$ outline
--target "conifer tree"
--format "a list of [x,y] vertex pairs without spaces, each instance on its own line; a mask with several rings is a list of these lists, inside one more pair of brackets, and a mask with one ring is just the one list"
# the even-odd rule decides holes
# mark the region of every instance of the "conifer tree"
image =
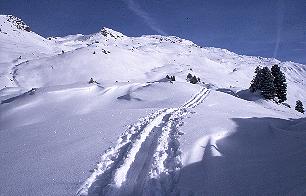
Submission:
[[257,67],[256,67],[255,71],[255,75],[252,81],[251,80],[251,85],[249,89],[250,89],[251,92],[256,92],[257,90],[261,90],[262,76],[262,70],[259,66]]
[[197,78],[198,77],[194,76],[190,79],[190,83],[195,84],[198,82]]
[[190,81],[192,77],[192,76],[189,72],[187,76],[187,81]]
[[286,94],[287,96],[287,87],[285,75],[281,71],[279,66],[275,64],[275,65],[272,66],[271,71],[271,72],[274,77],[274,81],[273,81],[275,88],[275,93],[278,98],[278,99],[280,103],[286,101],[287,99]]
[[274,78],[271,72],[268,67],[264,67],[261,72],[262,76],[262,81],[260,83],[260,87],[261,95],[266,99],[273,99],[275,96],[275,89],[273,81],[274,81]]
[[90,84],[96,82],[92,79],[94,78],[90,78],[89,82],[88,83]]
[[299,112],[304,113],[304,110],[302,102],[299,100],[297,100],[296,103],[295,110]]

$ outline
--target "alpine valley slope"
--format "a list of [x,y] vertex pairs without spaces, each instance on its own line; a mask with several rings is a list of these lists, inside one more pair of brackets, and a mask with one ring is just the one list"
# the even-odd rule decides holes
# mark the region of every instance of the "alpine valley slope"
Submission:
[[[29,30],[28,26],[17,17],[1,15],[0,20],[0,152],[1,156],[0,163],[0,195],[202,195],[306,195],[306,155],[306,124],[305,115],[294,111],[295,101],[299,99],[306,104],[306,65],[290,62],[281,62],[276,59],[238,55],[224,49],[201,47],[187,40],[172,36],[149,35],[138,37],[128,37],[116,31],[106,28],[95,34],[44,38]],[[288,103],[291,107],[263,100],[258,96],[248,92],[248,88],[257,65],[270,67],[278,63],[288,80]],[[186,82],[188,72],[201,78],[201,83],[194,85]],[[171,83],[164,77],[168,74],[176,76],[176,81]],[[90,77],[97,81],[89,84]]]

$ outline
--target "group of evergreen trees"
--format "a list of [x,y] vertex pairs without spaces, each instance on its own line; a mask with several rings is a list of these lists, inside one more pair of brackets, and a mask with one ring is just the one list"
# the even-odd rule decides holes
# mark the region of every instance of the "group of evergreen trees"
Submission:
[[304,108],[302,102],[303,101],[297,100],[296,103],[295,110],[299,112],[304,113]]
[[88,83],[91,84],[95,84],[93,83],[97,84],[101,84],[100,83],[96,81],[92,78],[91,77]]
[[250,90],[252,92],[260,91],[262,96],[266,99],[271,99],[278,98],[279,103],[283,102],[287,100],[287,87],[286,80],[285,76],[278,65],[273,65],[271,69],[271,70],[267,67],[262,68],[258,66],[255,71],[255,76],[251,83]]
[[175,79],[176,81],[175,76],[172,76],[166,75],[166,78],[171,81],[175,81]]
[[200,82],[200,78],[195,76],[196,75],[192,76],[193,75],[189,73],[187,76],[187,81],[188,81],[193,84],[195,84],[199,82]]
[[[286,79],[284,73],[279,69],[281,68],[277,65],[273,65],[271,69],[271,72],[268,67],[264,67],[262,68],[258,66],[255,70],[255,76],[251,83],[250,90],[252,92],[254,92],[259,91],[264,98],[267,99],[272,99],[277,98],[279,103],[281,103],[287,100],[287,88]],[[304,113],[304,110],[302,102],[299,99],[296,103],[295,109],[299,112]]]

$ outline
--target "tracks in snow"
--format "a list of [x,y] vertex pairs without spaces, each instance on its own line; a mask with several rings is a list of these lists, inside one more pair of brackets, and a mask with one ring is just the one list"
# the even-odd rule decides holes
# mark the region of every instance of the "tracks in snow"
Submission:
[[162,109],[144,118],[142,118],[136,123],[130,126],[126,132],[121,135],[117,142],[116,146],[107,150],[101,158],[101,161],[91,176],[86,180],[77,193],[77,195],[131,195],[135,196],[142,195],[168,195],[172,190],[175,180],[175,171],[181,168],[181,164],[178,138],[180,134],[178,130],[181,120],[187,113],[187,108],[192,108],[198,105],[206,98],[210,91],[204,88],[187,102],[178,108]]

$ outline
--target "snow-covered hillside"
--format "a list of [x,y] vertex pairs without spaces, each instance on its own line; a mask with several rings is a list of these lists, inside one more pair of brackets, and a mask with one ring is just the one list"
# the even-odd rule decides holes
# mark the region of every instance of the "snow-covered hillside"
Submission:
[[[102,28],[100,32],[88,35],[77,34],[64,37],[53,37],[45,38],[31,31],[27,25],[16,17],[0,15],[0,136],[1,170],[0,195],[184,195],[306,195],[305,176],[306,124],[305,115],[294,111],[294,104],[298,99],[306,104],[306,66],[291,62],[281,62],[276,59],[239,55],[223,49],[198,46],[190,41],[172,36],[149,35],[138,37],[129,37],[108,28]],[[249,93],[248,88],[253,77],[255,68],[260,65],[269,67],[278,63],[287,78],[288,88],[288,103],[291,107],[264,100],[257,96]],[[201,84],[192,84],[185,80],[188,72],[201,78]],[[173,83],[166,79],[166,75],[173,75],[177,78]],[[89,84],[90,77],[97,82]]]

